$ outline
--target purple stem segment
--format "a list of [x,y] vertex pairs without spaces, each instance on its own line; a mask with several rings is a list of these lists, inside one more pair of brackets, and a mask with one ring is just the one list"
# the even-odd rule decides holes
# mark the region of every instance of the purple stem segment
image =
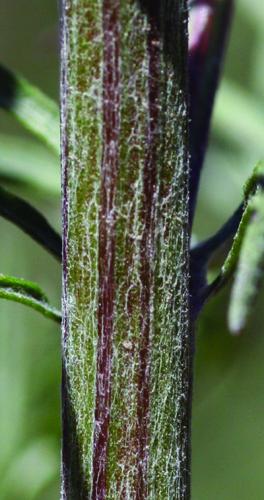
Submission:
[[111,375],[113,328],[114,298],[115,284],[114,273],[115,251],[115,195],[118,170],[119,152],[119,93],[119,53],[120,49],[119,28],[119,0],[104,0],[103,6],[104,60],[103,73],[103,154],[101,172],[102,179],[101,186],[101,197],[99,219],[99,273],[98,344],[96,390],[95,425],[93,465],[93,500],[99,500],[106,498],[106,479],[107,449],[109,426],[111,395]]
[[215,96],[219,80],[231,17],[233,10],[233,0],[194,0],[190,5],[189,32],[189,88],[190,110],[190,150],[191,154],[190,171],[190,228],[192,225],[201,171],[203,164],[208,141],[210,123]]

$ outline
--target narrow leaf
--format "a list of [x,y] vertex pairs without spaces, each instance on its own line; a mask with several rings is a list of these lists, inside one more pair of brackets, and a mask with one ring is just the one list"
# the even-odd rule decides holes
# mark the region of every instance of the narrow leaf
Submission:
[[[246,183],[244,189],[245,203],[243,215],[237,231],[234,238],[232,246],[223,266],[221,271],[222,279],[224,280],[228,279],[230,275],[232,275],[236,268],[240,254],[240,251],[244,243],[244,239],[247,229],[248,224],[252,222],[252,214],[255,213],[255,196],[258,195],[259,190],[261,187],[263,182],[264,166],[264,162],[259,162],[254,169],[252,174]],[[259,207],[259,202],[256,202],[256,207]]]
[[48,97],[38,89],[23,78],[15,74],[0,65],[0,107],[12,113],[24,127],[40,139],[54,151],[59,155],[59,113],[57,105]]
[[48,251],[59,260],[61,260],[61,249],[62,247],[61,238],[50,225],[42,214],[28,203],[17,196],[10,193],[6,190],[0,187],[0,215],[17,225],[21,229],[31,236],[36,241],[44,247]]
[[244,207],[244,203],[241,203],[237,209],[228,220],[214,235],[191,248],[190,255],[190,284],[191,306],[192,318],[195,320],[203,306],[205,302],[213,292],[215,293],[217,288],[220,284],[221,280],[219,279],[211,285],[208,285],[207,279],[208,265],[215,252],[219,250],[221,246],[227,243],[229,239],[234,238],[240,224],[243,215]]
[[[232,216],[216,234],[207,240],[195,246],[191,251],[191,292],[192,314],[195,319],[205,302],[220,289],[224,286],[231,276],[235,275],[235,279],[231,297],[229,312],[229,324],[231,332],[236,334],[244,328],[258,289],[259,283],[262,277],[262,265],[264,258],[264,196],[263,192],[264,178],[264,162],[259,162],[244,187],[244,201]],[[215,251],[233,235],[233,242],[220,273],[212,283],[208,285],[207,278],[208,264]]]
[[235,335],[240,333],[244,328],[253,306],[259,289],[259,285],[263,275],[264,253],[264,197],[263,193],[258,193],[252,202],[251,207],[254,213],[246,229],[240,254],[231,295],[228,316],[228,322],[230,330]]
[[[263,276],[264,252],[264,196],[263,192],[264,172],[264,162],[259,162],[255,168],[252,175],[246,184],[244,189],[246,198],[248,202],[245,212],[246,220],[247,224],[244,229],[243,240],[241,244],[241,250],[238,256],[234,255],[234,250],[230,254],[230,258],[237,259],[238,263],[236,269],[234,282],[231,295],[228,318],[230,330],[233,334],[238,334],[244,329],[253,304],[257,294],[260,282]],[[230,272],[230,265],[227,261],[224,271],[229,267]]]
[[34,309],[39,312],[43,315],[59,323],[61,320],[61,315],[59,311],[50,305],[46,296],[42,291],[38,285],[32,282],[22,279],[4,275],[0,274],[0,298],[9,300],[24,304]]

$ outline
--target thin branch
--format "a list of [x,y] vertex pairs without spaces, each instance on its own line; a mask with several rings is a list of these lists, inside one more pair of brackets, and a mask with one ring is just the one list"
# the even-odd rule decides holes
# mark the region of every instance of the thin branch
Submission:
[[6,219],[12,222],[29,235],[37,242],[53,255],[57,260],[61,261],[61,251],[62,245],[60,236],[50,225],[44,216],[37,210],[28,203],[17,196],[10,193],[6,190],[0,187],[0,215]]

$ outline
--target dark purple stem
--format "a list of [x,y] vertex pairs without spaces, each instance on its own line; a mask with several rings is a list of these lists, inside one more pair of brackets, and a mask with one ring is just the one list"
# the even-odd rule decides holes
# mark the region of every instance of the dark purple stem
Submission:
[[233,0],[223,0],[220,2],[216,0],[196,0],[191,3],[190,14],[189,62],[189,84],[190,106],[190,149],[191,153],[190,172],[190,228],[192,225],[195,207],[201,172],[208,142],[210,123],[215,96],[219,80],[231,17],[233,9]]

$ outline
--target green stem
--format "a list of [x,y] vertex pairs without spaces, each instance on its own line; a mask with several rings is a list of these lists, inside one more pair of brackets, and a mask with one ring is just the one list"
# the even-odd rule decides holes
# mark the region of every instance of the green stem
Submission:
[[63,462],[62,497],[66,499],[90,498],[95,499],[116,498],[188,499],[190,495],[190,466],[189,455],[192,364],[190,343],[188,274],[188,161],[187,138],[188,119],[186,101],[187,11],[185,0],[162,0],[158,2],[117,0],[63,0],[62,89],[62,165],[64,189],[63,208],[63,259],[64,273],[63,296]]

